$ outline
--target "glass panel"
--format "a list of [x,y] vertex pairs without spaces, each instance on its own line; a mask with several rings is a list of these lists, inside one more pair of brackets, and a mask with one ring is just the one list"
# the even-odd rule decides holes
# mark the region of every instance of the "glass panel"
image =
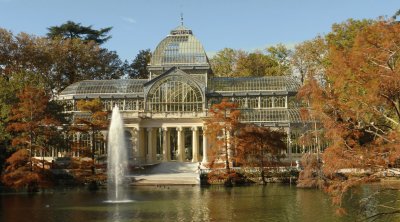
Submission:
[[181,78],[177,76],[172,76],[161,80],[153,86],[148,95],[147,100],[149,105],[149,109],[154,112],[175,112],[202,111],[202,106],[203,100],[202,95],[199,89],[195,86],[191,85],[187,82],[183,82]]

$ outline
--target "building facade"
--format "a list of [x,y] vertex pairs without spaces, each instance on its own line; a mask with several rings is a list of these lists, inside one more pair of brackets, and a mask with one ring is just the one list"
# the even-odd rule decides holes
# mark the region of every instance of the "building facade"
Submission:
[[[288,146],[287,153],[290,158],[314,148],[304,146],[300,147],[295,141],[310,126],[301,121],[299,109],[295,96],[300,86],[294,78],[286,76],[272,77],[214,77],[208,58],[202,45],[189,28],[181,25],[171,31],[169,35],[160,42],[154,51],[148,69],[150,73],[149,79],[90,80],[75,83],[67,87],[58,97],[65,105],[66,111],[79,115],[76,106],[76,102],[83,99],[101,98],[105,110],[111,110],[114,106],[118,106],[123,116],[131,159],[134,164],[151,164],[163,161],[178,161],[207,162],[208,141],[204,134],[204,121],[208,116],[208,110],[213,104],[218,103],[224,98],[237,103],[241,112],[241,121],[285,130],[288,134]],[[89,135],[74,135],[74,141],[90,143]],[[104,154],[106,149],[104,144],[98,144],[98,155]]]

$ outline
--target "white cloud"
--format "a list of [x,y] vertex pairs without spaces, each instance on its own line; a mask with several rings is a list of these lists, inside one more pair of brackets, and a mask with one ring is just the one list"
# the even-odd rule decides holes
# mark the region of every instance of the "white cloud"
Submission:
[[138,23],[137,22],[135,19],[128,17],[121,17],[122,20],[129,23],[134,24]]

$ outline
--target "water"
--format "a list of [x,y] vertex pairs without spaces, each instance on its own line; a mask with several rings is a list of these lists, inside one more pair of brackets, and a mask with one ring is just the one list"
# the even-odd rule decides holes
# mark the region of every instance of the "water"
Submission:
[[[366,209],[361,209],[358,205],[359,199],[372,193],[374,189],[369,187],[363,188],[346,198],[344,205],[348,210],[348,215],[343,217],[335,216],[335,210],[328,196],[319,190],[307,189],[298,189],[292,186],[277,184],[270,184],[265,187],[261,186],[239,187],[230,188],[218,187],[201,188],[197,186],[135,187],[129,187],[126,193],[128,198],[136,200],[130,203],[118,204],[109,204],[102,202],[107,196],[106,190],[101,190],[95,193],[90,192],[85,189],[62,190],[35,195],[19,194],[0,194],[0,221],[28,221],[44,221],[48,222],[103,221],[117,222],[130,221],[243,221],[257,221],[320,222],[341,222],[360,221],[364,216]],[[389,196],[384,196],[374,202],[369,211],[379,210],[377,204],[396,198],[399,192],[394,192]],[[400,217],[395,218],[386,218],[376,221],[400,221]]]
[[108,202],[129,202],[124,191],[123,185],[125,181],[126,171],[127,173],[128,158],[127,149],[125,143],[123,123],[119,110],[118,106],[113,107],[111,122],[109,130],[108,139],[108,151],[107,168],[108,188],[107,186],[108,194]]

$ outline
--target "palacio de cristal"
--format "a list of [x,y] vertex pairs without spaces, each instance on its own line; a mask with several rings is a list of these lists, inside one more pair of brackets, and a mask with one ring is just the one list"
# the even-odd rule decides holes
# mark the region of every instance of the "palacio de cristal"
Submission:
[[[295,78],[287,76],[255,77],[214,77],[208,58],[202,45],[192,32],[182,24],[170,32],[158,45],[153,52],[151,61],[147,68],[150,73],[149,79],[88,80],[77,82],[69,86],[57,98],[64,103],[67,111],[79,116],[76,106],[77,101],[84,99],[100,98],[106,110],[110,110],[117,104],[123,117],[130,156],[131,164],[151,164],[166,161],[208,162],[207,152],[209,148],[206,136],[203,136],[205,120],[208,116],[208,110],[213,104],[218,103],[224,98],[237,103],[241,112],[241,122],[250,123],[284,130],[288,133],[286,155],[290,158],[297,158],[303,153],[317,148],[313,146],[299,146],[296,139],[313,124],[303,122],[300,117],[300,109],[295,97],[300,85]],[[76,142],[87,145],[91,143],[91,135],[76,133],[72,139]],[[96,142],[96,155],[106,155],[106,142]],[[98,136],[106,138],[107,131]],[[79,151],[72,154],[79,157]]]

